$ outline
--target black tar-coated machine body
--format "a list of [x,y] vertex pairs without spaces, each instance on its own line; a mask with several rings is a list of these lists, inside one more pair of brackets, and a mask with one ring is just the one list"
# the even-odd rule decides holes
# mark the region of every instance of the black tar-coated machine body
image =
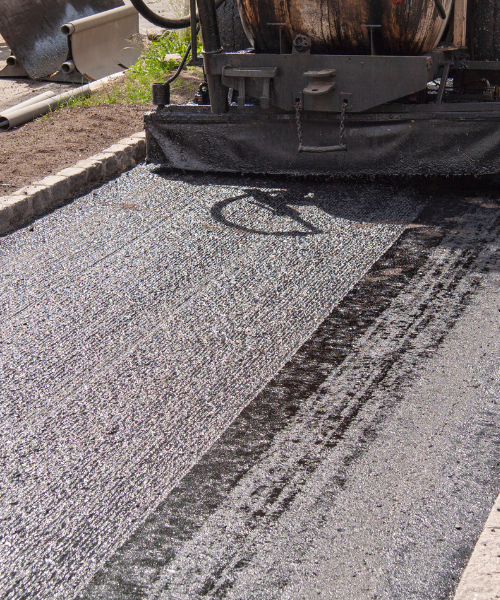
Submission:
[[[196,102],[183,105],[169,104],[168,84],[159,82],[154,93],[158,109],[144,116],[149,161],[186,170],[338,176],[407,175],[468,175],[497,174],[500,169],[500,14],[500,0],[278,0],[238,0],[239,13],[248,41],[248,48],[234,52],[223,48],[215,0],[196,0],[203,40],[203,57],[206,83]],[[131,0],[138,10],[151,19],[142,0]],[[193,17],[184,19],[195,35],[194,0],[191,2]]]

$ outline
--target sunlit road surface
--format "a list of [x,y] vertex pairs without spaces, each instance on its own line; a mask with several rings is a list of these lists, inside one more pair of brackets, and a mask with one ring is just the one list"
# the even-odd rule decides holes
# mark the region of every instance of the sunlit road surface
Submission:
[[0,596],[7,598],[427,598],[450,597],[496,495],[498,475],[495,353],[498,336],[496,314],[475,319],[476,311],[488,311],[496,290],[497,200],[473,193],[418,193],[410,186],[300,182],[291,180],[171,175],[140,167],[67,206],[0,240],[2,428],[1,505],[2,562]]

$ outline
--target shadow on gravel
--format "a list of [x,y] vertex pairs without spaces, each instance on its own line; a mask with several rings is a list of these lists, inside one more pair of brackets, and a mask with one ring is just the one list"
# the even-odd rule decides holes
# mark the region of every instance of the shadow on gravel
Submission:
[[[500,177],[494,176],[479,178],[470,177],[416,178],[339,179],[326,180],[318,177],[285,177],[273,176],[189,173],[155,168],[153,172],[167,181],[174,180],[201,187],[211,186],[234,187],[237,192],[234,196],[215,202],[211,209],[211,217],[218,224],[244,232],[265,235],[300,237],[326,233],[312,221],[303,218],[301,211],[307,207],[315,207],[332,217],[351,221],[359,226],[388,222],[386,215],[402,198],[414,200],[418,204],[438,201],[442,210],[447,212],[446,223],[462,222],[467,218],[463,215],[467,205],[493,211],[500,208]],[[299,227],[290,231],[279,231],[256,227],[252,222],[238,220],[237,205],[251,204],[275,217],[288,218]],[[379,206],[374,206],[372,213],[367,213],[359,200],[367,199],[376,192]],[[391,223],[405,223],[391,219]]]
[[[375,224],[406,224],[406,220],[397,218],[397,208],[402,200],[420,205],[426,200],[415,186],[384,181],[330,181],[318,178],[286,178],[275,176],[239,176],[223,174],[214,174],[183,173],[158,169],[152,171],[166,181],[184,182],[190,186],[224,188],[223,200],[215,201],[210,211],[214,223],[237,230],[243,233],[295,237],[318,235],[326,232],[320,224],[304,216],[315,209],[317,216],[322,213],[330,217],[350,222],[357,226],[367,226]],[[280,221],[287,220],[295,226],[288,226],[286,231],[280,231]],[[227,188],[234,188],[234,196],[227,197]],[[269,227],[262,226],[267,220]],[[374,194],[378,195],[374,203]]]

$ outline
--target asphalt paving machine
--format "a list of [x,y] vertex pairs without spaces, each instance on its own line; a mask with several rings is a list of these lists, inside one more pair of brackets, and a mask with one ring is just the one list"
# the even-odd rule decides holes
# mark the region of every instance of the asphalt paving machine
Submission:
[[[500,0],[404,0],[238,0],[240,16],[248,39],[248,49],[231,53],[222,48],[215,0],[197,0],[204,52],[205,90],[197,95],[197,102],[181,105],[170,104],[168,83],[156,83],[153,96],[158,108],[145,116],[148,161],[185,170],[255,173],[337,175],[468,175],[497,174],[500,167]],[[143,0],[131,0],[136,8],[149,19]]]

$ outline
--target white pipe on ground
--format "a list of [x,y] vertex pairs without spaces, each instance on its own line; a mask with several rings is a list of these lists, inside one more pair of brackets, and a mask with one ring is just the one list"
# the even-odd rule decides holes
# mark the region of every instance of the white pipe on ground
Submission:
[[6,131],[43,115],[56,108],[62,103],[77,97],[84,96],[89,96],[101,87],[103,87],[110,81],[123,76],[123,73],[117,73],[82,86],[57,95],[53,92],[47,92],[17,105],[0,113],[0,130]]
[[58,95],[58,93],[54,91],[48,91],[41,94],[39,94],[33,97],[14,106],[1,111],[1,115],[5,116],[12,112],[19,110],[27,106],[35,104],[41,102],[46,99],[51,98]]
[[123,6],[79,19],[75,21],[62,25],[61,30],[63,34],[68,35],[107,23],[132,15],[137,15],[137,10],[132,6]]

